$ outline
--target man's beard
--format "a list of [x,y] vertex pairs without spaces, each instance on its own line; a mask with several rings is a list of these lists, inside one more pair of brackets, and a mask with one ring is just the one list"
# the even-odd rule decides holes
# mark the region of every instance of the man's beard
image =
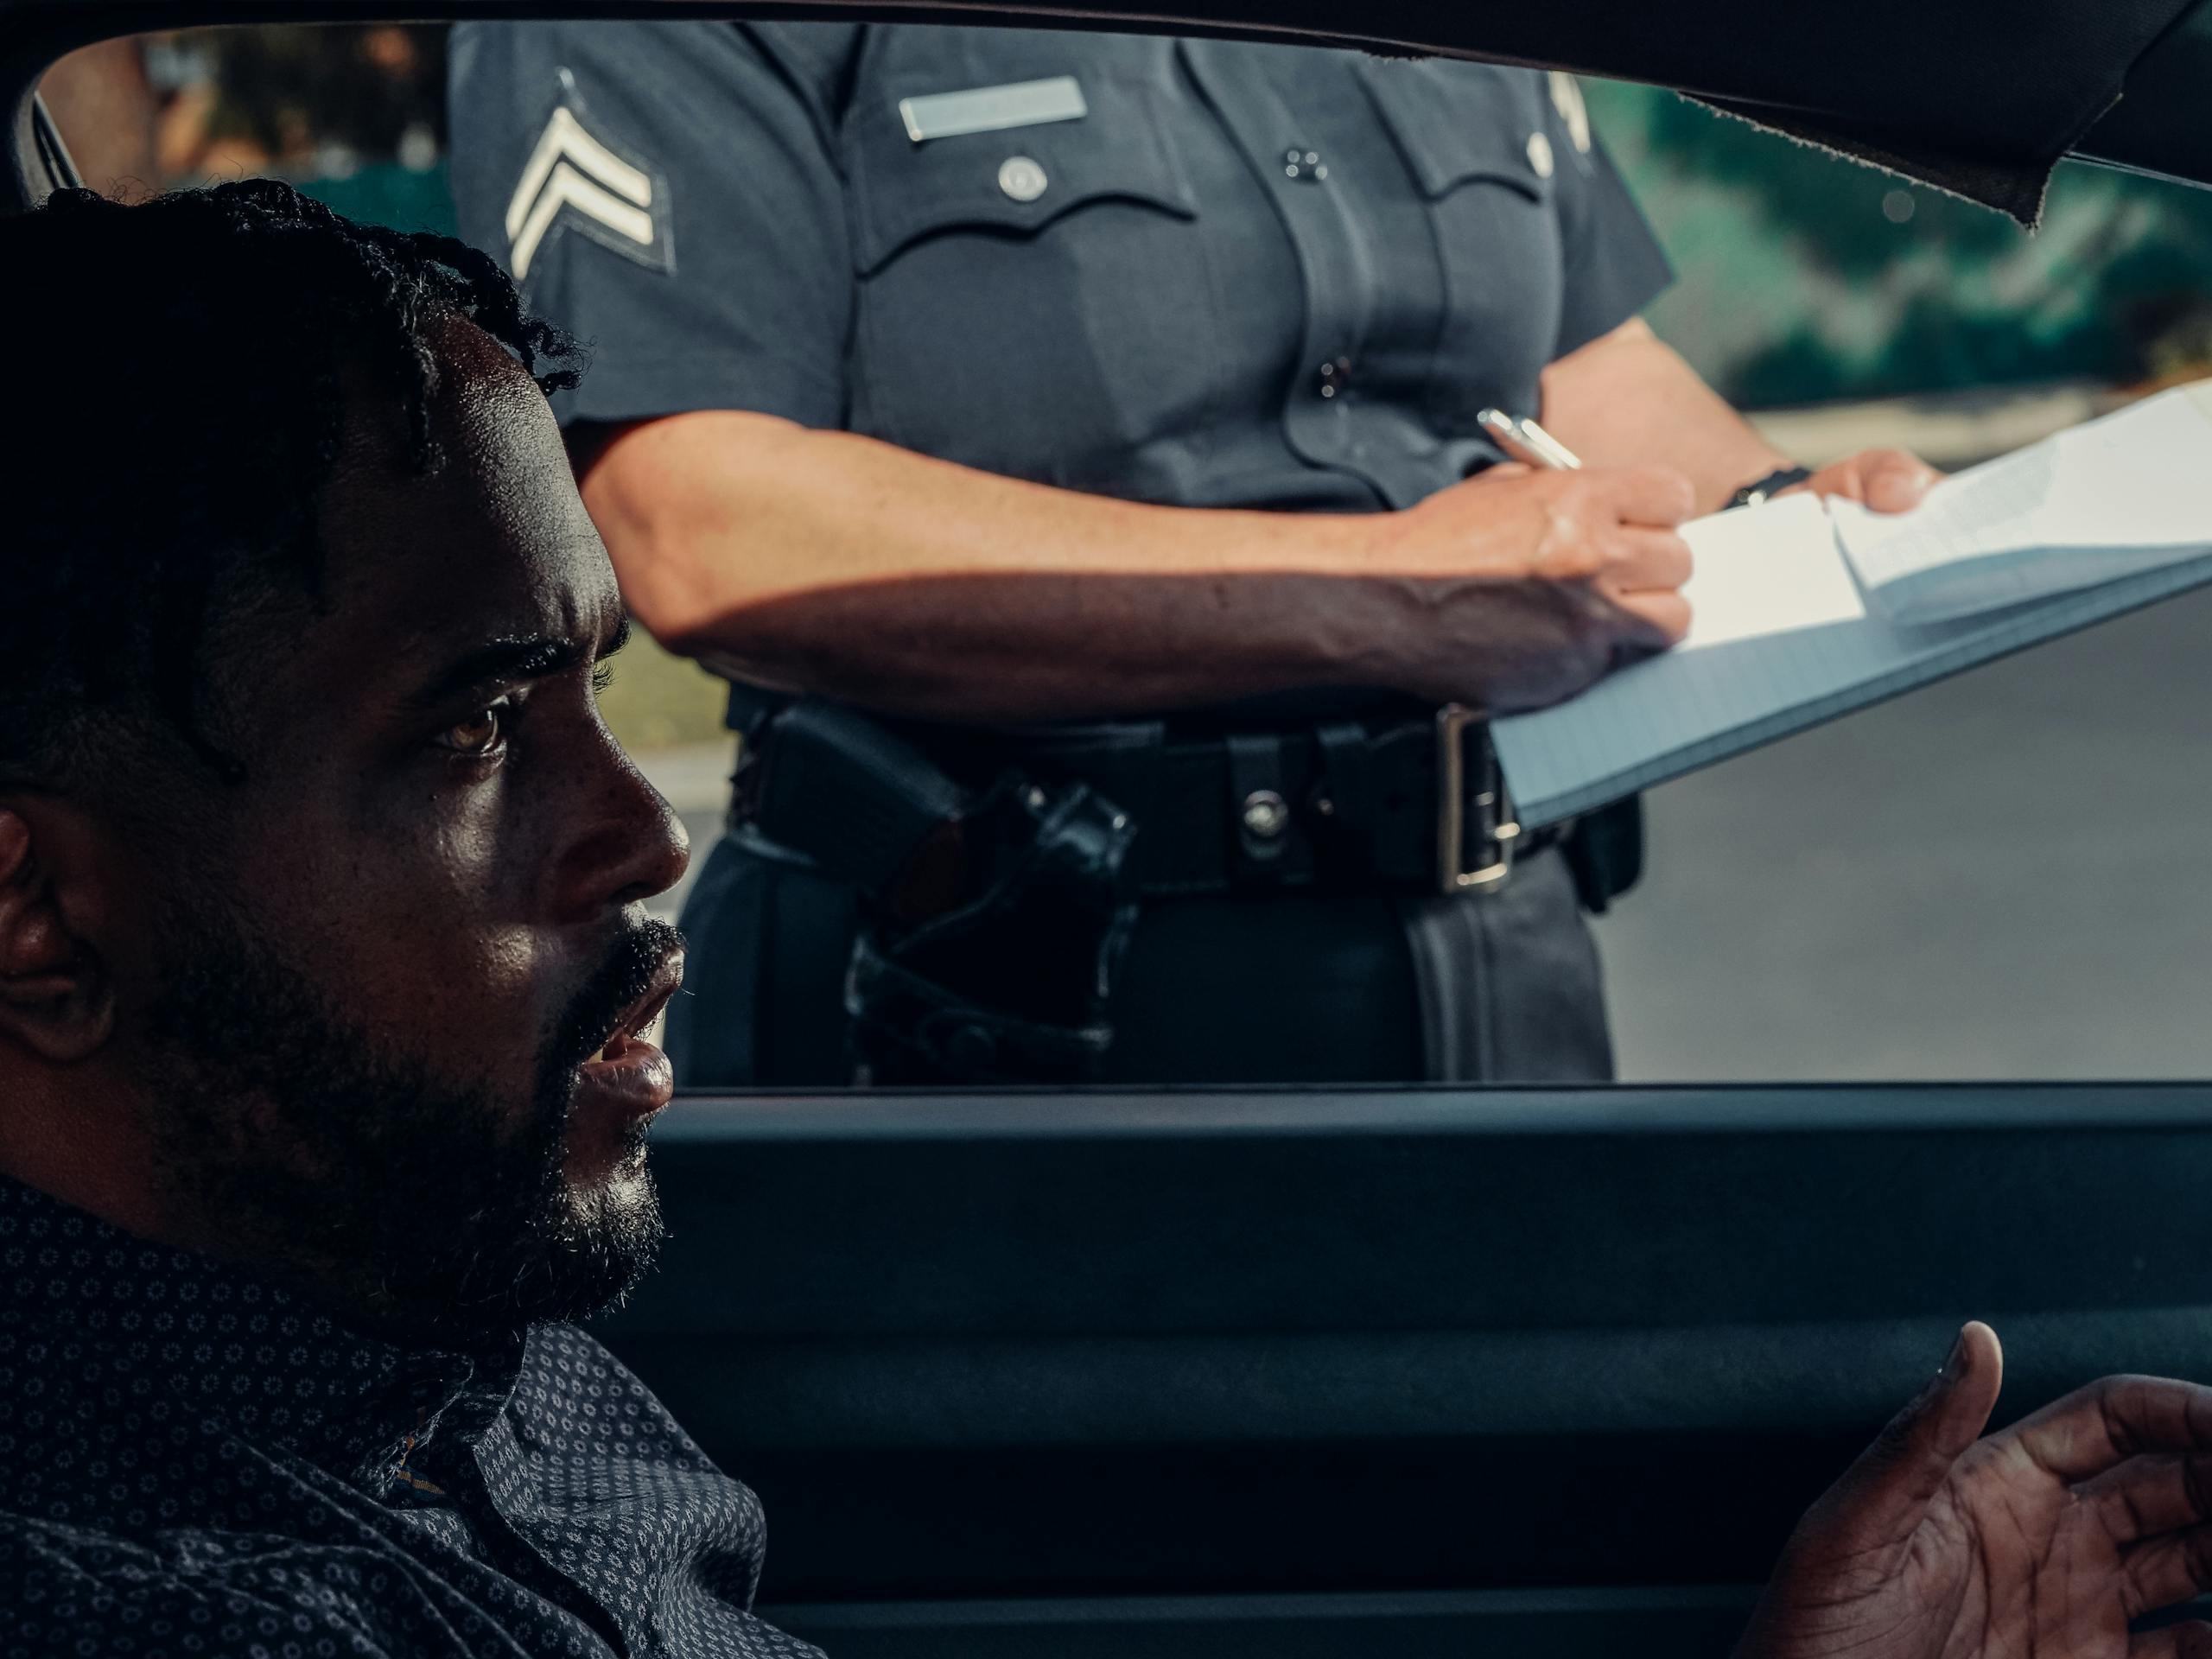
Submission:
[[625,932],[543,1040],[526,1111],[505,1111],[484,1086],[441,1079],[422,1058],[374,1039],[275,949],[226,917],[172,906],[162,918],[160,951],[167,995],[151,1022],[161,1088],[156,1131],[170,1204],[195,1218],[217,1251],[334,1298],[359,1323],[415,1343],[473,1348],[504,1342],[537,1321],[582,1319],[619,1300],[649,1268],[663,1238],[639,1123],[615,1173],[595,1192],[573,1190],[563,1173],[563,1155],[579,1065],[597,1052],[681,937],[665,923],[647,922]]

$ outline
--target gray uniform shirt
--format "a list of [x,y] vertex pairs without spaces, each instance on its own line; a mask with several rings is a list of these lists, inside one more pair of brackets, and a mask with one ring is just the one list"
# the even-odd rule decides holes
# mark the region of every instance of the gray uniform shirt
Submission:
[[[1666,263],[1591,129],[1574,82],[1539,72],[1279,46],[932,25],[464,23],[452,37],[454,188],[466,236],[503,254],[533,307],[594,344],[592,372],[556,404],[564,422],[627,422],[703,408],[755,410],[1049,485],[1182,507],[1357,512],[1406,507],[1499,458],[1474,422],[1484,404],[1533,412],[1543,366],[1633,316],[1668,280]],[[1611,1072],[1593,950],[1558,858],[1527,862],[1509,894],[1484,905],[1413,903],[1381,892],[1194,900],[1147,910],[1116,995],[1109,1081],[1346,1080],[1406,1076],[1588,1079]],[[844,1077],[842,986],[852,930],[851,893],[726,837],[699,876],[683,919],[698,948],[670,1043],[685,1084],[826,1084]],[[1382,710],[1395,700],[1317,690],[1189,716],[1286,726]]]
[[[465,237],[505,257],[535,308],[594,345],[592,372],[558,406],[564,421],[626,421],[698,409],[737,408],[856,432],[980,469],[1080,490],[1181,506],[1354,511],[1405,506],[1498,458],[1473,421],[1485,404],[1532,413],[1541,368],[1632,316],[1668,280],[1664,259],[1589,125],[1573,80],[1534,71],[1291,47],[954,27],[700,22],[461,24],[452,43],[453,181]],[[948,121],[922,104],[918,143],[901,104],[976,92]]]

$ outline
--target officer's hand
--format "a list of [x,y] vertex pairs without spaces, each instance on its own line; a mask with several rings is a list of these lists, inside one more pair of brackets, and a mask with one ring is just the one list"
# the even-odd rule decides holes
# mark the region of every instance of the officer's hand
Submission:
[[1416,583],[1421,625],[1391,644],[1396,688],[1436,702],[1459,701],[1499,710],[1538,706],[1571,696],[1619,662],[1660,650],[1683,637],[1690,609],[1680,589],[1691,573],[1691,554],[1676,527],[1694,512],[1694,491],[1688,478],[1667,467],[1544,471],[1510,463],[1494,467],[1377,522],[1372,563],[1379,574]]
[[2212,1389],[2140,1376],[2107,1378],[2070,1395],[2002,1433],[1979,1440],[1999,1390],[2002,1353],[1987,1325],[1968,1324],[1944,1368],[1800,1522],[1738,1651],[1737,1659],[2201,1659],[2212,1654],[2212,1624],[2191,1622],[2131,1640],[2127,1624],[2138,1615],[2194,1598],[2212,1586]]
[[1929,487],[1943,475],[1907,451],[1895,448],[1877,448],[1863,451],[1815,471],[1809,479],[1777,494],[1808,491],[1824,496],[1839,496],[1859,502],[1878,512],[1902,512],[1919,505]]

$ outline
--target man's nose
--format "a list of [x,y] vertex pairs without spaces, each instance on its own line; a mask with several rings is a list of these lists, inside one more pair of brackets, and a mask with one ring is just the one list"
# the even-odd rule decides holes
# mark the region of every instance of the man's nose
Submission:
[[564,859],[563,908],[584,916],[648,899],[672,888],[689,865],[690,843],[687,831],[668,802],[619,749],[613,755],[588,823]]

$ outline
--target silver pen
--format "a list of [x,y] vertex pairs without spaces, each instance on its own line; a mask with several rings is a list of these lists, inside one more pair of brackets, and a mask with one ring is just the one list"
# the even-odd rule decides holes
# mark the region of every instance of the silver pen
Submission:
[[1478,423],[1511,455],[1537,466],[1555,469],[1576,469],[1582,466],[1580,458],[1530,417],[1515,416],[1496,407],[1486,407],[1477,413]]

